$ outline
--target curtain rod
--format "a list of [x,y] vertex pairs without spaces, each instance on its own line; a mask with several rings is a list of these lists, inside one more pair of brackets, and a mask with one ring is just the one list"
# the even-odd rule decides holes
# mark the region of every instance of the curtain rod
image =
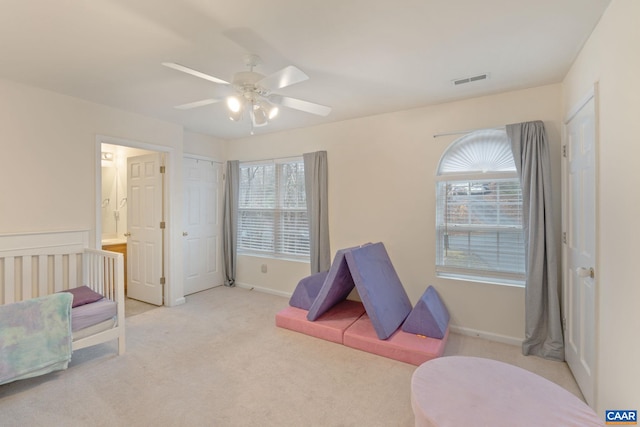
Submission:
[[471,133],[476,131],[487,130],[504,130],[506,126],[500,126],[498,127],[482,128],[467,130],[442,133],[437,133],[433,135],[433,138],[436,138],[444,136],[459,135]]
[[274,162],[282,160],[299,159],[303,159],[303,154],[299,154],[301,155],[296,155],[280,157],[268,158],[263,159],[245,160],[239,160],[240,163],[257,163],[255,164],[261,163]]

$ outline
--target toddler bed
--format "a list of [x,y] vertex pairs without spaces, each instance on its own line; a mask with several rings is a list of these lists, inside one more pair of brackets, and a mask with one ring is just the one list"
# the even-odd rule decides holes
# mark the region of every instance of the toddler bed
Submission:
[[33,300],[49,295],[65,291],[73,294],[73,307],[70,314],[72,328],[72,351],[116,339],[118,340],[118,355],[125,353],[124,286],[123,255],[118,253],[88,248],[89,230],[75,231],[0,235],[0,309],[7,309],[14,303]]

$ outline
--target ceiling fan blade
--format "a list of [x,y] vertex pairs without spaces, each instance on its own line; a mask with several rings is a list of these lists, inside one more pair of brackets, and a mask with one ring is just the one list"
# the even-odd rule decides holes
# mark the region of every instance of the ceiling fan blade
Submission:
[[299,99],[281,96],[282,95],[273,94],[268,97],[269,101],[282,106],[307,112],[313,114],[322,116],[326,116],[332,111],[331,107],[326,106],[306,101]]
[[220,84],[229,85],[229,82],[223,80],[209,75],[193,69],[176,63],[163,62],[162,65],[179,71],[187,73],[200,78]]
[[290,65],[258,81],[256,84],[268,90],[274,90],[286,87],[309,79],[309,77],[300,69],[294,66]]
[[180,105],[173,107],[176,109],[185,110],[203,106],[213,104],[221,101],[221,99],[205,99],[203,100],[197,101],[185,104]]

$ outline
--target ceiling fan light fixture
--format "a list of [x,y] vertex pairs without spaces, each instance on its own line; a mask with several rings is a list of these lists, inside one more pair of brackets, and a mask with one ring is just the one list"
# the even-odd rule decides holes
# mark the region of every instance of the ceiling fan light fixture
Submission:
[[277,106],[271,105],[270,107],[269,105],[268,116],[269,120],[273,119],[274,118],[278,115],[279,110]]
[[243,115],[243,111],[241,108],[240,110],[236,112],[232,111],[229,112],[229,116],[230,120],[237,122],[241,120]]
[[237,96],[230,96],[226,98],[227,106],[232,113],[239,113],[242,109],[242,104],[240,100]]
[[263,111],[269,121],[276,117],[279,111],[278,107],[274,105],[263,99],[255,104],[254,105],[254,109],[259,109]]
[[266,111],[261,104],[253,104],[252,113],[252,118],[254,126],[265,126],[268,122],[268,115]]

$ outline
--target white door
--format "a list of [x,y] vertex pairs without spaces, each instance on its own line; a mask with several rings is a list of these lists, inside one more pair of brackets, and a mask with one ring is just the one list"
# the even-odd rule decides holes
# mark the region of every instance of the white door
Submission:
[[183,168],[184,182],[184,269],[185,273],[184,290],[185,295],[191,294],[223,284],[223,278],[221,266],[221,242],[222,224],[221,219],[222,169],[221,164],[213,161],[190,158],[184,158]]
[[163,299],[162,256],[163,229],[161,223],[163,216],[163,177],[161,172],[162,158],[159,153],[127,158],[127,202],[128,206],[127,219],[127,243],[128,297],[156,305],[163,305]]
[[567,362],[587,402],[593,406],[594,402],[595,361],[596,355],[595,339],[596,253],[596,154],[595,101],[593,97],[566,123],[567,137],[564,158],[563,173],[564,189],[563,205],[564,241],[563,249],[564,265],[563,277],[564,299],[565,341],[565,350]]

